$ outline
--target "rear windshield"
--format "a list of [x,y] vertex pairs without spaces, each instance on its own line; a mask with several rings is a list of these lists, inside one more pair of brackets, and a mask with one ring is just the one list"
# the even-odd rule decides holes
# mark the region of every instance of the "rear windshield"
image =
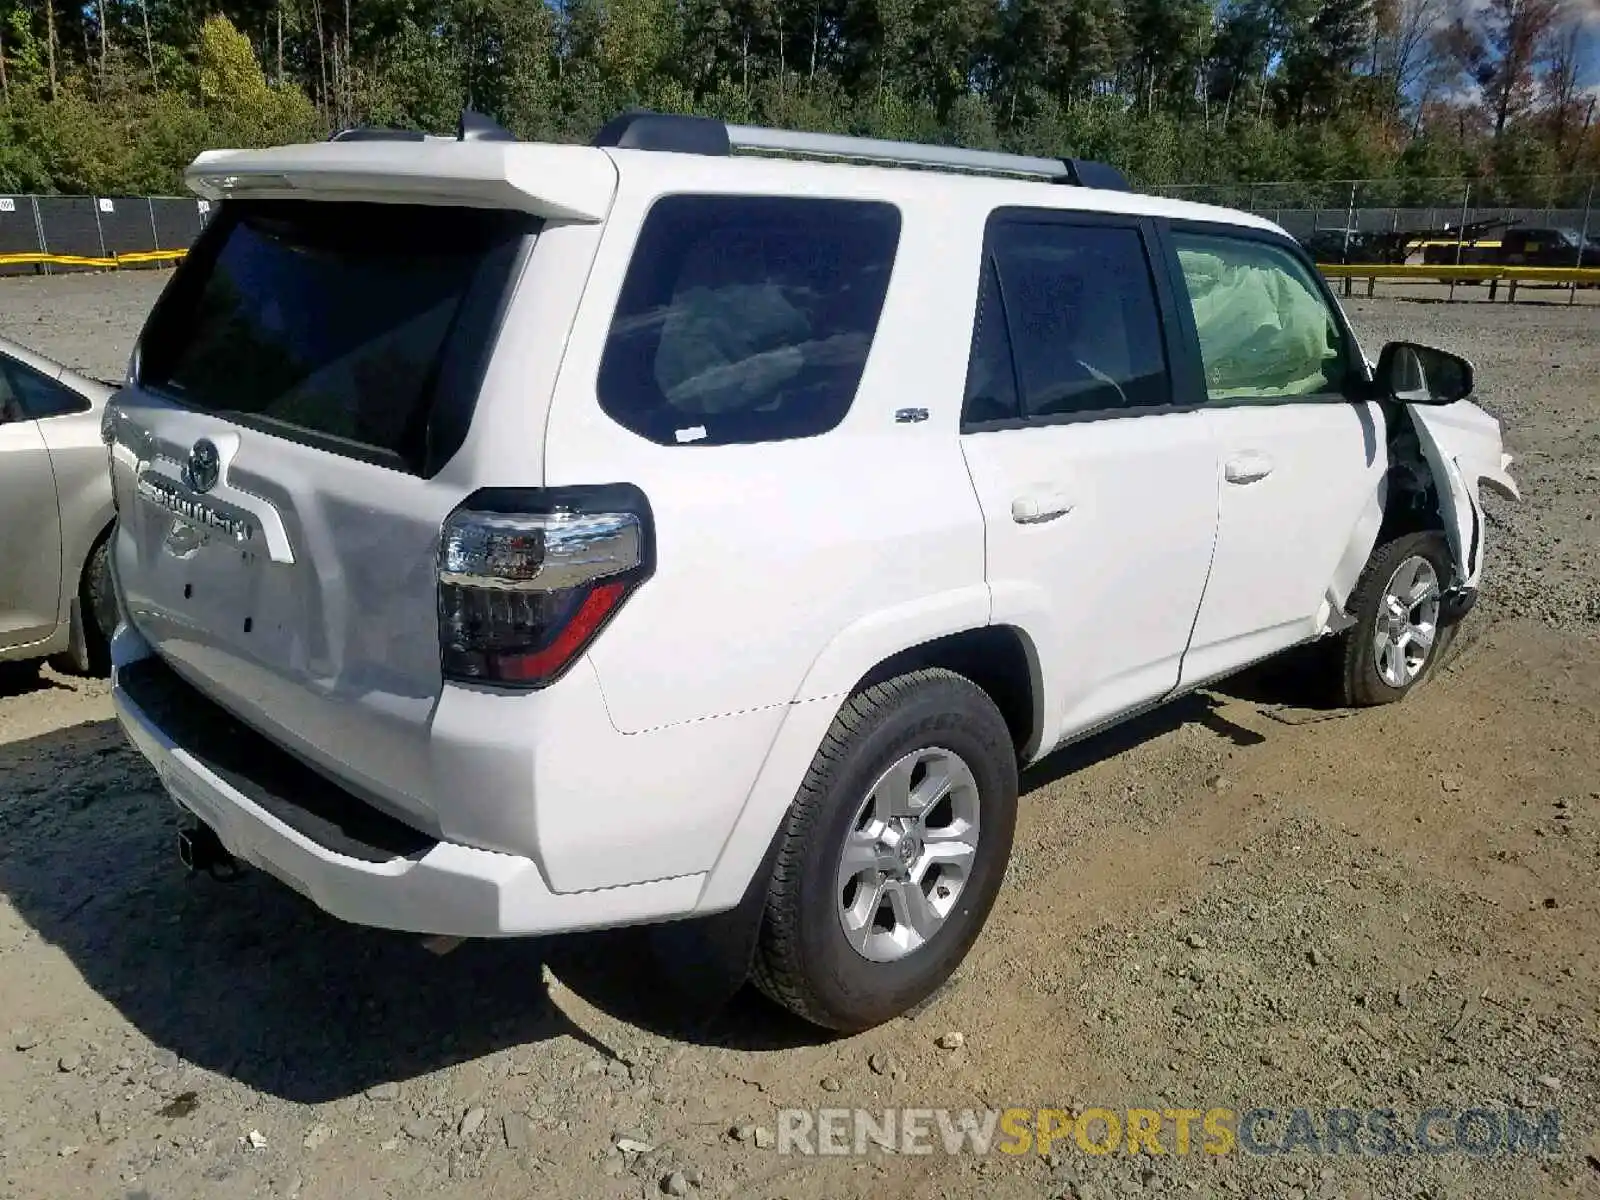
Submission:
[[461,443],[513,270],[536,222],[520,213],[445,207],[291,201],[228,203],[206,232],[153,315],[141,342],[140,381],[185,405],[331,450],[422,474],[433,472]]
[[817,435],[838,426],[853,402],[883,305],[900,233],[899,210],[886,203],[814,198],[678,195],[657,200],[645,220],[621,292],[602,360],[598,381],[600,406],[612,419],[635,433],[664,445],[709,445],[783,440]]

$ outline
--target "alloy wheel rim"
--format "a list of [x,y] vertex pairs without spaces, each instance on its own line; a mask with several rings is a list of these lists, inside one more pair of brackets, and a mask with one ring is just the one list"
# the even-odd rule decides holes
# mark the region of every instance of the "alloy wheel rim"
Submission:
[[954,910],[973,872],[980,833],[979,796],[974,774],[959,754],[932,746],[905,755],[882,773],[859,805],[839,856],[835,893],[837,915],[847,941],[856,952],[871,962],[892,962],[914,952],[938,934]]
[[1421,556],[1411,556],[1398,565],[1384,588],[1374,626],[1374,662],[1380,678],[1390,687],[1402,688],[1415,681],[1427,664],[1437,636],[1441,599],[1441,590],[1437,573],[1430,561]]

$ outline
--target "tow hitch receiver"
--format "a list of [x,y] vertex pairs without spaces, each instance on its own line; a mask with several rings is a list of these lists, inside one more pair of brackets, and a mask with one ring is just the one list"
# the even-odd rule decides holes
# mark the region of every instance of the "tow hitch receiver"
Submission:
[[205,872],[218,881],[231,881],[241,874],[239,864],[223,845],[213,830],[203,824],[197,824],[178,833],[178,852],[180,860],[190,874]]

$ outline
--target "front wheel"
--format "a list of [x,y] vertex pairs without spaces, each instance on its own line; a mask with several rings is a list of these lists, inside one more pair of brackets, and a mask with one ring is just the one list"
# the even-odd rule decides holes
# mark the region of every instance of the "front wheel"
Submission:
[[947,670],[922,670],[876,685],[847,701],[822,744],[789,812],[770,882],[753,979],[767,995],[814,1024],[854,1033],[901,1015],[925,999],[952,975],[976,939],[995,901],[1010,855],[1016,817],[1017,763],[1009,728],[991,698],[971,681]]
[[1405,534],[1376,548],[1350,597],[1348,608],[1356,623],[1344,634],[1341,687],[1343,702],[1356,707],[1396,702],[1429,675],[1451,638],[1452,628],[1442,622],[1444,585],[1452,573],[1452,561],[1446,537],[1435,530]]

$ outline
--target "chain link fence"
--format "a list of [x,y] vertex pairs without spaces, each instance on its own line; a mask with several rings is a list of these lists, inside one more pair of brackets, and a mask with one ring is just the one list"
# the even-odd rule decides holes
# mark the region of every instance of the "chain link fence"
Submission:
[[[1512,180],[1421,179],[1161,185],[1147,189],[1158,195],[1250,211],[1274,221],[1295,238],[1335,252],[1334,261],[1355,261],[1372,246],[1369,238],[1355,236],[1457,231],[1489,222],[1569,230],[1583,239],[1600,236],[1600,212],[1595,211],[1597,177],[1554,176]],[[183,197],[111,197],[0,195],[0,275],[44,273],[161,265],[189,247],[209,218],[213,207],[207,200]]]
[[186,251],[209,219],[212,204],[192,197],[107,197],[0,195],[0,275],[52,273],[100,269],[109,266],[150,268],[171,260],[171,253]]
[[1489,223],[1569,230],[1583,238],[1600,235],[1600,213],[1594,208],[1600,179],[1590,176],[1552,176],[1510,180],[1484,181],[1463,178],[1165,185],[1150,190],[1168,197],[1250,211],[1271,220],[1302,242],[1327,234],[1398,234],[1455,231]]

